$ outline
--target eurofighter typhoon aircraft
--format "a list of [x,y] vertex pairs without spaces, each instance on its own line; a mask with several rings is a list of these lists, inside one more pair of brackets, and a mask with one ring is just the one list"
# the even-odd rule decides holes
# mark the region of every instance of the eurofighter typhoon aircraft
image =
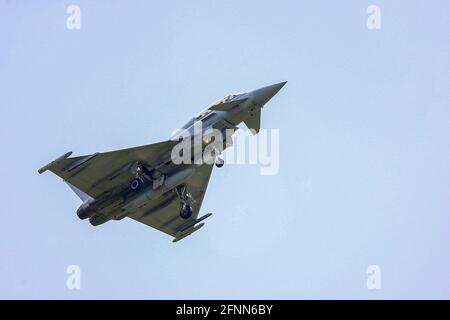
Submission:
[[[230,133],[234,133],[242,121],[255,134],[260,131],[261,109],[287,82],[282,82],[246,93],[229,95],[210,106],[188,122],[169,140],[157,143],[109,152],[96,153],[83,156],[71,157],[72,151],[65,154],[38,170],[40,174],[48,170],[62,178],[83,201],[77,212],[79,219],[88,219],[92,226],[97,226],[111,220],[118,220],[128,217],[150,226],[174,237],[173,242],[178,241],[200,229],[205,224],[200,222],[209,217],[211,213],[198,217],[214,163],[221,168],[225,162],[219,156],[220,152],[232,145]],[[172,150],[180,143],[180,131],[190,134],[193,141],[195,137],[195,126],[199,121],[202,126],[202,130],[213,129],[226,134],[220,143],[222,148],[214,149],[212,162],[174,163]],[[200,151],[203,152],[212,142],[202,136],[200,140]]]

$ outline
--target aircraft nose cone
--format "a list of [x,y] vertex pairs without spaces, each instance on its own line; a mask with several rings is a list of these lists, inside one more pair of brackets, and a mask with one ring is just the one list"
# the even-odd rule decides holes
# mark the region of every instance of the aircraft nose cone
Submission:
[[262,106],[263,105],[269,101],[274,95],[278,93],[279,90],[285,85],[287,81],[286,81],[279,83],[261,88],[256,90],[252,92],[253,96],[253,101],[257,104]]

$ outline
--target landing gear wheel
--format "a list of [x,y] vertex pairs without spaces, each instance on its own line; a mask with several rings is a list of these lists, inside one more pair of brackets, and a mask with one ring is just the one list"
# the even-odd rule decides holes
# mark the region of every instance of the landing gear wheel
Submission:
[[131,182],[130,185],[131,190],[135,192],[139,191],[141,188],[143,183],[142,179],[138,178],[134,178]]
[[222,158],[218,158],[215,163],[216,167],[220,168],[223,167],[224,163],[224,160]]
[[188,205],[183,204],[182,209],[181,207],[180,214],[181,218],[185,219],[189,219],[192,215],[192,207],[191,207]]

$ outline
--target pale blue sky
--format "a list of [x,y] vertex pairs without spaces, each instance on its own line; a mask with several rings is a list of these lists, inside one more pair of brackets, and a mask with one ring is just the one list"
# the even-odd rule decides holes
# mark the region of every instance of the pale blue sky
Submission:
[[[146,1],[0,1],[0,131],[2,156],[0,162],[2,204],[0,212],[0,298],[173,298],[177,299],[218,298],[450,298],[450,192],[449,1],[173,1],[165,3]],[[59,178],[49,173],[38,175],[36,169],[69,150],[78,155],[144,144],[166,139],[172,131],[210,103],[227,94],[251,89],[286,80],[290,81],[264,110],[262,127],[280,129],[280,172],[274,176],[260,176],[258,166],[230,166],[214,171],[201,212],[214,212],[202,230],[174,245],[170,237],[129,219],[94,227],[76,217],[79,200]],[[78,292],[66,289],[66,266],[73,264],[81,266],[83,287]],[[67,31],[65,10],[70,3],[81,6],[82,22],[80,31]],[[372,3],[381,6],[382,29],[377,32],[366,29],[366,7]],[[366,266],[378,264],[382,271],[382,290],[375,291],[366,289]]]

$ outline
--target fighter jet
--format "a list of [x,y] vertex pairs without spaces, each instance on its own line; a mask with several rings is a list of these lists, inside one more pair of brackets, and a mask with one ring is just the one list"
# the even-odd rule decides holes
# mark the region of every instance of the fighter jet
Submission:
[[[282,82],[245,93],[229,95],[211,105],[189,121],[166,141],[125,149],[74,157],[70,157],[73,152],[68,152],[38,170],[39,174],[49,170],[64,180],[83,202],[76,212],[80,219],[88,219],[91,225],[97,226],[111,220],[119,220],[128,217],[159,230],[173,237],[173,242],[177,242],[203,227],[202,221],[211,215],[211,213],[198,217],[214,164],[218,167],[222,167],[225,161],[219,156],[221,152],[232,145],[230,134],[238,130],[238,126],[242,121],[255,134],[259,132],[261,120],[261,109],[287,82]],[[197,123],[201,123],[203,133],[212,128],[223,133],[222,148],[214,148],[212,154],[214,158],[212,162],[175,163],[173,157],[173,149],[181,143],[181,136],[191,135],[191,139],[195,139],[195,128]],[[200,151],[204,152],[212,142],[201,138]]]

